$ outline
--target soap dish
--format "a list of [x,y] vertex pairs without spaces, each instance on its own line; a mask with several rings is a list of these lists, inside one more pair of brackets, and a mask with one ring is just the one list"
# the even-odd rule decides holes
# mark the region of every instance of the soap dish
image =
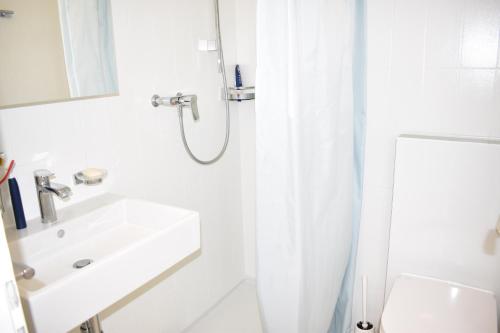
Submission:
[[107,176],[107,171],[103,169],[90,168],[81,171],[74,174],[74,181],[76,185],[80,184],[91,185],[97,185],[102,183],[104,178]]

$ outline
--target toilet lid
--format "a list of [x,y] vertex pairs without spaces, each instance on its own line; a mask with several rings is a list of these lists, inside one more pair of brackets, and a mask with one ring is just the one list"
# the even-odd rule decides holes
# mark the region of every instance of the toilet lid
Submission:
[[497,318],[495,297],[493,293],[445,281],[403,274],[395,281],[383,313],[381,321],[381,332],[388,333],[442,333],[446,332],[459,333],[497,333]]

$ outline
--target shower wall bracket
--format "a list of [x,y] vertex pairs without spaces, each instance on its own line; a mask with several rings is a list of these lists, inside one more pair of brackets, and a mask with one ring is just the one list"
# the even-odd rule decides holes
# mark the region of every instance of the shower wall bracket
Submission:
[[218,50],[217,45],[217,41],[215,40],[199,40],[198,43],[198,50],[201,51],[216,51]]
[[[255,98],[255,87],[251,86],[249,87],[229,87],[228,90],[228,100],[231,101],[237,101],[254,100]],[[225,94],[223,88],[221,93],[223,101],[225,98]]]

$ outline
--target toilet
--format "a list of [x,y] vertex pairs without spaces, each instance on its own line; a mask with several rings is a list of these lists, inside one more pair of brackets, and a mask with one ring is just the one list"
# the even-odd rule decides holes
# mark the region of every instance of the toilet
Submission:
[[459,333],[497,333],[497,313],[495,295],[491,292],[441,280],[406,274],[402,274],[395,280],[384,310],[380,324],[380,333],[444,333],[448,332]]
[[496,231],[500,201],[482,199],[500,197],[500,186],[491,186],[492,179],[500,179],[500,169],[496,164],[486,171],[485,166],[490,166],[492,160],[500,162],[500,142],[486,144],[481,141],[462,140],[406,135],[402,135],[397,140],[393,196],[385,288],[385,305],[378,324],[380,333],[498,333],[499,304],[495,296],[500,294],[500,245]]

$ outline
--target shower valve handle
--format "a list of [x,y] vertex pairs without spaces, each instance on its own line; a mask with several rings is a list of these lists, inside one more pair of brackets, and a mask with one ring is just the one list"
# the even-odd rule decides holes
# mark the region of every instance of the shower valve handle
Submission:
[[183,95],[179,97],[179,101],[180,105],[185,106],[191,108],[193,119],[194,121],[198,121],[200,117],[199,115],[197,103],[197,96],[195,95]]
[[169,97],[161,97],[158,95],[152,95],[151,102],[154,107],[157,107],[161,105],[170,106],[178,107],[181,112],[183,107],[189,107],[192,112],[193,118],[196,122],[200,118],[198,110],[197,101],[197,95],[184,95],[180,92],[175,95],[177,96]]

